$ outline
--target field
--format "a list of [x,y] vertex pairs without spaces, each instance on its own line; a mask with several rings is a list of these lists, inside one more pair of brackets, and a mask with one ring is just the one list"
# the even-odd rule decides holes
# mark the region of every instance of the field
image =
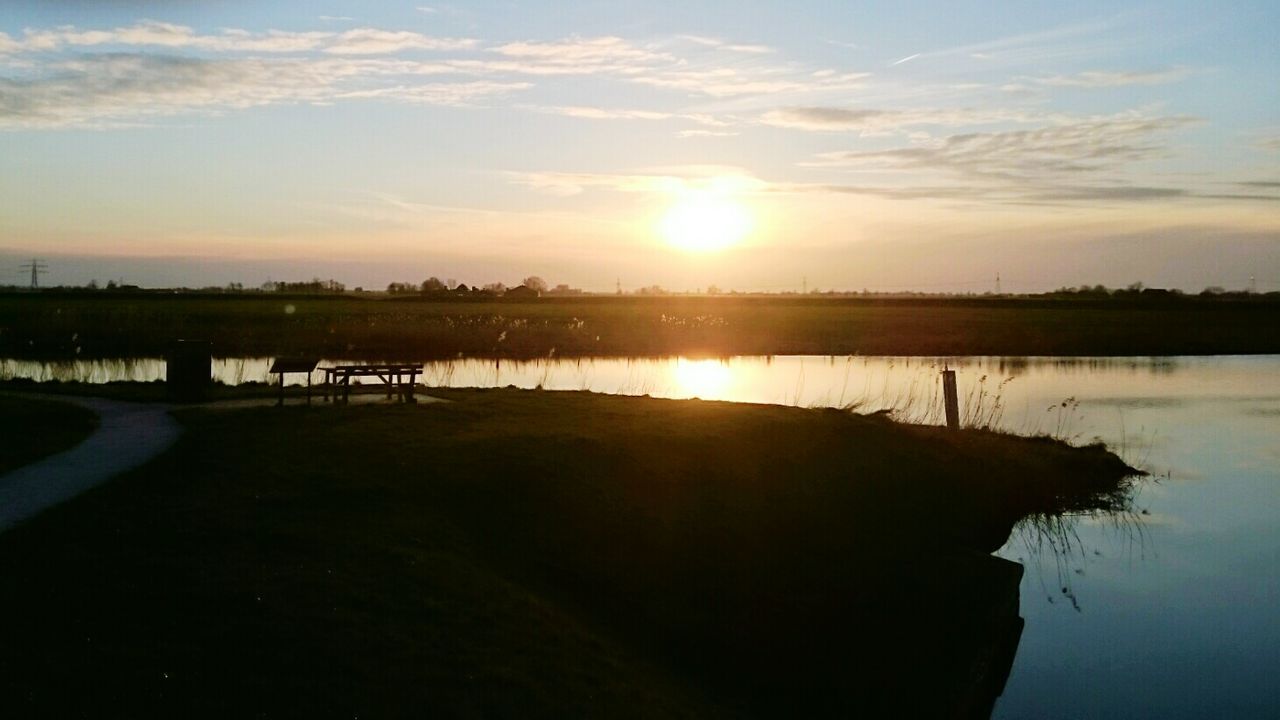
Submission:
[[837,411],[531,391],[445,391],[449,404],[181,411],[184,438],[156,461],[0,537],[0,613],[15,619],[0,646],[0,686],[10,712],[58,716],[669,717],[884,714],[977,715],[999,690],[1017,634],[1017,566],[985,555],[1003,542],[1014,522],[1027,514],[1123,504],[1126,466],[1106,451],[975,431],[953,433]]
[[170,341],[178,338],[212,340],[216,357],[309,355],[333,358],[426,360],[458,357],[568,357],[786,355],[1150,355],[1280,353],[1280,303],[1265,299],[1232,301],[1177,297],[1163,300],[945,299],[891,299],[780,297],[602,297],[443,301],[278,295],[210,296],[161,294],[13,293],[0,296],[0,356],[19,358],[110,358],[163,356]]

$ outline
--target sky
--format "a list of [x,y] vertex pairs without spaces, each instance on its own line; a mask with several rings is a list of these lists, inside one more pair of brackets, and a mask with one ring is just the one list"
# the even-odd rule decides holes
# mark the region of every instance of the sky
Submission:
[[38,257],[49,265],[44,284],[120,281],[147,286],[198,286],[329,277],[370,288],[434,277],[513,285],[528,274],[594,291],[657,285],[671,289],[980,291],[1035,291],[1084,284],[1248,288],[1280,291],[1280,4],[1273,2],[811,2],[807,1],[410,2],[193,0],[6,0],[0,18],[0,273],[0,283],[25,283],[19,265]]

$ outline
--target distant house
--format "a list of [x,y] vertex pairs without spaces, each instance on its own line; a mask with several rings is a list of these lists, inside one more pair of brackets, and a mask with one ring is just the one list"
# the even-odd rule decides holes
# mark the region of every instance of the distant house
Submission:
[[470,288],[464,283],[459,283],[454,289],[455,294],[466,294],[471,292],[471,288]]
[[541,294],[539,291],[523,285],[505,290],[504,297],[513,298],[538,298]]

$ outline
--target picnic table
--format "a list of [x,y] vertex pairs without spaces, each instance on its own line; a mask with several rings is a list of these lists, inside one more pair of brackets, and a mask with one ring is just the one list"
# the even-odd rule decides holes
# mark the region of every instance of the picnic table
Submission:
[[336,400],[336,386],[342,386],[343,391],[342,400],[348,404],[352,377],[378,377],[387,387],[387,400],[391,399],[394,391],[398,390],[401,400],[405,402],[415,402],[414,391],[417,376],[422,372],[422,364],[406,364],[389,363],[385,364],[351,364],[322,368],[325,373],[325,401]]
[[318,359],[302,358],[276,358],[267,373],[279,375],[279,393],[277,406],[283,406],[284,402],[285,375],[291,373],[305,373],[307,377],[307,404],[311,405],[311,376],[319,361]]

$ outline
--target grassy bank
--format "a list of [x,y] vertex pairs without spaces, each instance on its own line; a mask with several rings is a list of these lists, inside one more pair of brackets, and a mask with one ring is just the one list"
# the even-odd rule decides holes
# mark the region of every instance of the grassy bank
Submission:
[[5,439],[0,445],[0,475],[14,469],[75,446],[90,434],[97,426],[96,416],[90,410],[64,403],[0,394],[0,435]]
[[18,714],[343,716],[626,717],[847,714],[858,709],[945,712],[976,706],[973,651],[1009,613],[1009,573],[985,557],[1021,515],[1073,503],[1114,501],[1127,468],[1106,451],[976,432],[950,433],[836,411],[562,393],[499,391],[448,391],[449,404],[182,411],[186,435],[160,460],[0,537],[0,611],[17,622],[0,645],[0,688]]
[[1166,300],[900,299],[745,297],[599,297],[472,301],[380,300],[337,297],[102,295],[48,293],[0,295],[0,357],[133,357],[162,355],[173,338],[211,339],[219,357],[291,354],[359,358],[444,359],[462,355],[530,358],[556,356],[605,356],[839,354],[896,355],[1146,355],[1280,353],[1280,303],[1272,301],[1224,301],[1181,298]]

